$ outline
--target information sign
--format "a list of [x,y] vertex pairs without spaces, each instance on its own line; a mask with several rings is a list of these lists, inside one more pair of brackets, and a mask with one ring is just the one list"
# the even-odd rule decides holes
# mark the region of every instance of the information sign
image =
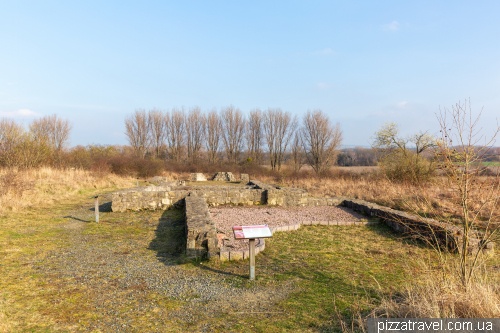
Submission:
[[250,275],[249,273],[250,280],[255,280],[255,238],[268,238],[273,236],[271,231],[267,225],[255,225],[253,226],[234,226],[233,231],[235,239],[249,239],[249,261]]
[[252,226],[234,226],[233,231],[235,239],[247,239],[264,238],[268,238],[273,236],[271,231],[267,225],[256,225]]

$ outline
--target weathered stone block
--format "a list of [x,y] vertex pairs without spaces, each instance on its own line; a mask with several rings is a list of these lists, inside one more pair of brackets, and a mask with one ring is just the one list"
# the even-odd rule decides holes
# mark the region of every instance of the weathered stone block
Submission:
[[243,260],[244,257],[243,252],[244,251],[230,251],[230,260]]
[[228,251],[220,251],[220,260],[222,261],[226,261],[230,260],[230,255],[229,257],[230,252]]
[[190,177],[190,181],[207,181],[207,180],[203,173],[191,173]]
[[250,179],[249,180],[249,175],[247,174],[242,174],[240,175],[241,181],[241,182],[245,184],[249,183]]
[[234,176],[231,172],[217,172],[211,179],[211,180],[216,181],[229,181],[236,182],[236,178]]

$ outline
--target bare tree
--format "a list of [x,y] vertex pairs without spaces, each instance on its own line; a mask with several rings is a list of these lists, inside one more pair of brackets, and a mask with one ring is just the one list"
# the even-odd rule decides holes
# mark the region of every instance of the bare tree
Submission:
[[215,109],[208,113],[206,120],[206,139],[205,141],[208,154],[208,159],[211,164],[216,162],[220,147],[220,142],[222,134],[222,124],[219,115]]
[[260,109],[255,109],[250,112],[249,117],[247,122],[246,137],[247,147],[249,156],[253,161],[258,162],[260,161],[262,152],[261,149],[263,132],[262,117],[262,113]]
[[166,124],[163,113],[159,110],[153,109],[148,112],[148,121],[150,125],[151,137],[151,141],[154,151],[155,156],[158,157],[160,156],[161,149],[164,144],[166,135]]
[[32,132],[33,138],[35,140],[43,141],[48,143],[48,144],[54,151],[59,152],[68,144],[70,134],[72,127],[68,119],[61,119],[55,114],[49,116],[45,116],[39,119],[33,121],[30,125],[30,132]]
[[167,131],[167,143],[169,152],[172,160],[180,163],[182,156],[182,148],[185,140],[186,124],[185,114],[184,109],[176,109],[174,108],[171,112],[166,114],[165,120]]
[[137,109],[133,114],[125,119],[126,133],[125,133],[131,146],[132,146],[136,154],[143,158],[144,158],[151,144],[150,129],[150,124],[148,120],[148,117],[144,109]]
[[23,127],[19,125],[14,121],[9,119],[2,119],[0,122],[0,164],[9,167],[15,166],[16,162],[16,150],[22,140],[25,131]]
[[[437,117],[441,128],[441,139],[436,141],[436,152],[439,162],[439,166],[445,176],[438,179],[438,187],[446,190],[451,198],[450,202],[455,206],[450,209],[454,214],[459,226],[462,230],[456,234],[462,237],[456,242],[459,249],[459,261],[457,272],[466,291],[472,282],[477,282],[478,272],[483,269],[486,261],[481,251],[491,242],[497,242],[500,231],[500,225],[498,225],[500,196],[500,168],[497,167],[492,177],[484,177],[488,170],[488,164],[483,164],[500,131],[500,127],[497,123],[490,138],[485,137],[478,124],[482,111],[474,119],[472,115],[470,99],[468,103],[456,103],[451,110],[445,108]],[[473,251],[472,238],[479,236],[480,240],[477,248]]]
[[278,108],[276,109],[268,109],[263,116],[263,126],[265,137],[268,147],[271,165],[272,170],[280,171],[282,162],[283,162],[286,150],[289,142],[297,127],[297,121],[296,117],[292,117],[290,112],[284,112]]
[[245,119],[243,113],[239,109],[235,109],[233,105],[221,110],[221,118],[223,129],[222,137],[225,148],[226,154],[229,161],[236,164],[238,162],[240,153],[242,148],[245,129]]
[[47,157],[49,156],[52,149],[49,145],[47,136],[43,136],[43,140],[30,131],[27,131],[20,125],[11,120],[4,119],[0,121],[0,165],[8,167],[28,168],[35,167],[47,162]]
[[304,156],[300,131],[299,132],[295,132],[294,138],[292,142],[291,149],[292,160],[293,166],[293,170],[296,172],[300,171],[300,170],[303,165]]
[[190,109],[188,115],[186,125],[186,133],[188,156],[188,160],[194,163],[197,161],[199,153],[202,147],[203,142],[205,135],[206,121],[206,117],[201,111],[199,107],[195,107]]
[[316,173],[319,174],[325,171],[335,162],[335,158],[342,141],[342,132],[338,123],[333,127],[329,119],[321,110],[315,110],[313,111],[308,111],[303,120],[303,126],[301,130],[302,141],[307,160]]

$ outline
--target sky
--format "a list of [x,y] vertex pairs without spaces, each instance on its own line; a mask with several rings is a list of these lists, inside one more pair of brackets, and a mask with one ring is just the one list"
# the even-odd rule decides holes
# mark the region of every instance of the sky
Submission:
[[309,110],[320,109],[341,126],[345,146],[369,146],[371,137],[386,121],[399,124],[402,136],[421,131],[440,132],[436,114],[470,98],[474,117],[483,109],[480,124],[486,136],[494,131],[500,111],[500,1],[330,1],[91,1],[0,1],[0,118],[9,117],[26,124],[40,116],[55,114],[72,122],[71,145],[106,144],[127,144],[123,120],[137,109],[162,109],[200,107],[204,112],[233,105],[246,113],[253,109],[281,108],[301,118]]

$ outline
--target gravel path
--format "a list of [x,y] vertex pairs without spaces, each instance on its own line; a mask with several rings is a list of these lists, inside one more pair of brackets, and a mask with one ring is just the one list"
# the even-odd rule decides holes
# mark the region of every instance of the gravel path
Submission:
[[[215,223],[219,233],[224,233],[226,238],[223,244],[224,247],[232,250],[240,250],[248,248],[248,240],[235,240],[232,229],[233,226],[246,225],[263,225],[267,224],[270,228],[281,226],[294,224],[305,221],[358,221],[364,218],[362,215],[347,208],[334,206],[302,207],[259,207],[246,208],[232,207],[228,207],[210,208],[210,212]],[[257,239],[256,245],[259,243]]]
[[[139,318],[148,318],[152,325],[156,324],[154,318],[173,320],[181,325],[196,325],[200,322],[228,313],[243,312],[255,310],[264,311],[271,308],[295,289],[292,282],[282,284],[278,287],[259,286],[241,287],[241,279],[226,271],[212,269],[202,264],[194,268],[190,265],[179,264],[179,254],[174,251],[168,251],[170,242],[175,243],[179,231],[183,231],[183,219],[170,217],[167,210],[159,220],[148,217],[149,212],[133,215],[136,220],[131,222],[150,231],[131,236],[116,237],[104,234],[89,234],[85,232],[89,224],[94,219],[93,204],[77,206],[65,216],[69,221],[62,226],[68,231],[70,245],[66,248],[61,248],[42,261],[35,263],[36,269],[47,277],[47,283],[66,281],[65,288],[81,288],[91,299],[93,309],[102,315],[94,321],[78,324],[86,331],[119,332],[129,332]],[[179,307],[170,309],[159,306],[152,295],[159,295],[179,302]],[[106,219],[118,215],[102,212],[101,217],[102,223],[107,224]],[[151,328],[146,332],[167,331],[163,328]],[[100,202],[105,202],[111,198],[107,195],[100,198]],[[103,204],[100,210],[105,211],[109,209],[109,204]],[[164,235],[158,240],[159,235]]]

